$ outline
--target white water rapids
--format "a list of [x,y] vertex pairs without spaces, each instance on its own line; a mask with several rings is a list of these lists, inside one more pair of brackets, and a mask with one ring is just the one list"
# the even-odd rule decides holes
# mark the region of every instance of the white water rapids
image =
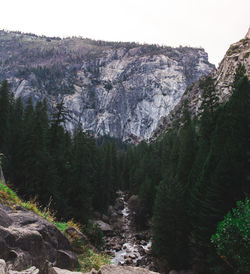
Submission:
[[122,192],[117,192],[124,206],[123,210],[120,211],[121,216],[120,225],[120,229],[121,233],[120,238],[118,236],[118,241],[120,248],[110,249],[115,256],[111,259],[111,263],[115,265],[122,265],[126,264],[135,265],[141,265],[142,259],[150,253],[152,243],[151,239],[146,241],[144,240],[136,240],[135,233],[130,221],[130,212],[127,201],[125,199],[125,194]]

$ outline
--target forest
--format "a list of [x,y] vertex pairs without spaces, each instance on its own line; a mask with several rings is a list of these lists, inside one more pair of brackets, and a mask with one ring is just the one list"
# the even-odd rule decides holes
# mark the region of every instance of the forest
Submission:
[[173,269],[191,269],[198,273],[234,273],[247,274],[250,270],[250,209],[249,198],[250,194],[249,173],[249,99],[250,83],[245,74],[245,67],[241,64],[236,71],[232,89],[232,95],[226,103],[219,103],[213,79],[208,77],[199,84],[203,91],[203,98],[199,117],[193,117],[186,106],[183,116],[176,127],[161,136],[153,143],[142,142],[138,145],[124,145],[120,141],[107,137],[95,139],[90,132],[84,132],[80,123],[73,133],[66,131],[64,125],[67,118],[67,113],[62,102],[57,104],[52,113],[48,113],[46,100],[34,104],[30,98],[24,105],[20,97],[15,99],[6,80],[2,82],[0,89],[0,149],[4,174],[9,184],[25,199],[37,199],[44,207],[48,205],[53,208],[61,219],[72,218],[83,224],[87,224],[94,211],[105,213],[116,197],[116,191],[121,189],[139,197],[134,221],[138,231],[152,225],[153,239],[153,254],[161,272]]

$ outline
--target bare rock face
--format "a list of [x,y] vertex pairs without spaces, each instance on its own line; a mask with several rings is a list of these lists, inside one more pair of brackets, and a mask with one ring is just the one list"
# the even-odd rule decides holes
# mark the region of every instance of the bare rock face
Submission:
[[[232,44],[226,53],[223,59],[219,65],[218,69],[214,70],[210,75],[214,80],[216,89],[220,102],[224,102],[228,100],[232,93],[232,84],[234,80],[234,76],[236,69],[240,63],[245,65],[246,70],[246,74],[250,80],[250,28],[245,38],[236,43]],[[168,115],[160,119],[156,128],[153,132],[151,137],[151,141],[153,141],[164,132],[165,132],[172,128],[175,123],[182,115],[184,108],[184,104],[186,103],[192,115],[196,115],[199,113],[199,109],[202,102],[202,97],[203,91],[200,86],[200,83],[206,78],[204,76],[190,86],[184,93],[179,103],[172,109]]]
[[63,99],[69,114],[66,127],[71,130],[80,122],[84,130],[93,132],[95,136],[109,135],[126,141],[137,142],[143,139],[149,139],[160,118],[167,115],[180,100],[186,88],[202,76],[211,72],[215,67],[208,62],[207,53],[201,48],[179,47],[180,48],[163,47],[152,45],[141,45],[133,43],[121,43],[97,41],[78,38],[67,39],[39,37],[17,33],[0,31],[0,58],[2,58],[2,65],[0,69],[0,80],[6,78],[10,81],[16,98],[20,96],[25,100],[31,95],[34,101],[47,97],[50,107]]
[[7,270],[7,268],[6,264],[4,260],[0,259],[0,274],[6,274]]
[[10,270],[6,272],[8,273],[5,274],[38,274],[40,272],[38,268],[37,270],[37,268],[33,266],[25,270],[19,271]]
[[37,269],[37,268],[33,266],[22,271],[9,270],[7,267],[6,262],[2,259],[0,259],[0,274],[37,274],[39,273],[39,269]]
[[20,271],[32,265],[36,267],[40,270],[40,273],[47,273],[48,270],[47,265],[49,263],[62,265],[64,268],[73,269],[78,263],[76,255],[70,251],[70,245],[68,239],[52,224],[34,213],[21,208],[17,210],[13,210],[7,207],[1,206],[0,211],[1,220],[0,225],[0,258],[3,258],[7,263],[10,270]]
[[138,267],[124,266],[104,265],[99,271],[93,271],[95,270],[85,274],[156,274],[159,272],[154,272],[147,269],[142,268]]
[[[41,273],[39,269],[34,266],[33,266],[21,271],[12,270],[8,269],[8,268],[5,261],[1,259],[0,260],[0,274],[37,274]],[[66,269],[62,269],[57,267],[49,267],[48,270],[48,274],[80,274],[83,272],[76,272],[70,271]]]
[[83,272],[76,272],[70,271],[66,269],[62,269],[57,267],[52,267],[49,269],[49,273],[47,274],[80,274]]

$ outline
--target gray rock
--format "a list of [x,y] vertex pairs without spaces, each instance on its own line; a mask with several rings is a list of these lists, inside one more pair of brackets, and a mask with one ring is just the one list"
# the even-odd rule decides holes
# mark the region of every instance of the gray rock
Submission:
[[107,223],[109,223],[110,220],[109,217],[104,214],[102,216],[102,220]]
[[98,274],[155,274],[158,272],[154,272],[143,268],[138,267],[124,266],[104,265],[98,272]]
[[0,274],[37,274],[39,273],[39,269],[37,269],[37,268],[33,266],[25,270],[19,271],[8,269],[6,263],[3,259],[0,259]]
[[85,235],[81,232],[75,228],[73,227],[70,227],[66,228],[64,232],[68,234],[72,239],[80,240],[85,244],[89,244],[89,241],[86,235]]
[[[136,143],[143,139],[147,140],[155,129],[161,117],[166,116],[180,100],[186,88],[202,76],[211,72],[215,67],[208,62],[207,53],[201,48],[182,47],[176,48],[126,43],[114,43],[98,42],[76,38],[70,38],[53,41],[53,47],[46,41],[46,37],[34,38],[27,35],[1,31],[1,35],[4,39],[1,44],[0,53],[5,63],[1,70],[1,79],[7,78],[10,82],[16,97],[21,96],[25,102],[30,95],[35,103],[46,96],[50,110],[54,102],[59,101],[63,98],[70,117],[66,124],[67,129],[72,130],[80,121],[85,131],[92,131],[95,136],[109,135],[130,142]],[[55,65],[61,71],[61,76],[53,77],[53,82],[50,78],[55,72]],[[41,78],[39,72],[40,65],[46,70],[48,75]],[[28,52],[32,42],[33,60],[24,52]],[[57,94],[50,94],[49,86],[53,86],[53,90],[57,90]],[[42,48],[44,56],[40,57]],[[14,58],[7,58],[11,54]],[[56,48],[56,54],[52,53]],[[45,52],[51,53],[46,56]],[[18,43],[14,42],[18,39]]]
[[[118,198],[119,199],[116,199],[114,207],[115,210],[118,211],[122,210],[124,208],[124,204],[123,200],[122,200]],[[119,212],[118,213],[119,215]]]
[[112,231],[113,230],[111,226],[108,224],[100,220],[97,220],[93,222],[95,224],[99,226],[101,230],[105,233],[106,232]]
[[63,250],[58,250],[57,255],[56,266],[60,268],[66,268],[70,270],[74,270],[78,265],[78,259],[74,252]]
[[57,267],[51,267],[49,270],[48,274],[79,274],[83,272],[76,272],[70,271],[66,269],[62,269]]
[[20,271],[10,270],[9,270],[7,274],[37,274],[39,273],[39,269],[37,269],[37,268],[33,266],[25,270]]
[[132,259],[135,259],[137,257],[136,254],[132,254],[128,256]]
[[6,264],[4,260],[0,259],[0,274],[6,274],[7,270]]
[[12,224],[12,220],[11,219],[8,215],[4,210],[0,208],[0,226],[7,227],[8,227]]
[[[217,95],[221,103],[226,102],[230,97],[232,93],[232,84],[234,80],[235,71],[239,64],[239,63],[244,64],[248,78],[250,79],[250,55],[245,53],[250,52],[250,46],[249,29],[246,37],[238,42],[231,45],[224,57],[220,63],[218,68],[213,70],[210,75],[214,81]],[[202,102],[203,90],[200,84],[205,78],[205,76],[199,79],[192,84],[185,92],[179,101],[167,115],[163,115],[158,121],[158,124],[155,129],[152,133],[150,141],[155,141],[162,133],[170,130],[182,116],[186,104],[192,116],[197,116],[201,111],[200,107]]]
[[3,206],[0,206],[0,212],[2,216],[0,226],[0,258],[4,259],[11,270],[21,271],[31,265],[35,266],[39,269],[41,274],[47,273],[47,263],[55,263],[58,256],[58,251],[61,255],[63,249],[68,255],[67,260],[68,265],[64,265],[64,268],[68,268],[72,269],[72,265],[76,265],[76,258],[70,253],[70,245],[68,239],[52,224],[36,214],[30,211],[24,210],[10,210],[9,208],[5,210]]

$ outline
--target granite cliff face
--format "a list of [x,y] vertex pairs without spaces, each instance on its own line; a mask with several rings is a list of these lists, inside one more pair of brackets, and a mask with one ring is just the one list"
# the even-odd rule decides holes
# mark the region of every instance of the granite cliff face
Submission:
[[[224,102],[229,98],[232,93],[232,85],[236,69],[240,63],[245,65],[246,70],[246,74],[250,80],[250,28],[244,39],[231,45],[227,51],[224,57],[219,65],[218,69],[214,70],[210,75],[214,81],[218,97],[220,102]],[[199,113],[199,109],[202,102],[203,91],[199,84],[206,78],[204,76],[189,87],[185,92],[179,102],[168,115],[160,119],[156,128],[152,134],[151,141],[156,140],[158,136],[172,128],[174,123],[181,117],[184,109],[184,103],[186,103],[192,115],[196,115]]]
[[95,136],[108,135],[127,141],[137,142],[143,139],[148,140],[161,118],[167,116],[180,100],[186,88],[202,76],[210,73],[215,67],[208,62],[207,54],[203,49],[184,47],[175,48],[152,45],[141,45],[133,43],[119,43],[107,42],[78,38],[70,38],[62,39],[58,38],[40,37],[34,35],[0,31],[0,80],[7,78],[16,97],[22,96],[25,101],[30,95],[35,100],[47,97],[50,107],[63,99],[69,114],[66,127],[71,130],[78,124],[82,124],[84,130],[91,130]]

